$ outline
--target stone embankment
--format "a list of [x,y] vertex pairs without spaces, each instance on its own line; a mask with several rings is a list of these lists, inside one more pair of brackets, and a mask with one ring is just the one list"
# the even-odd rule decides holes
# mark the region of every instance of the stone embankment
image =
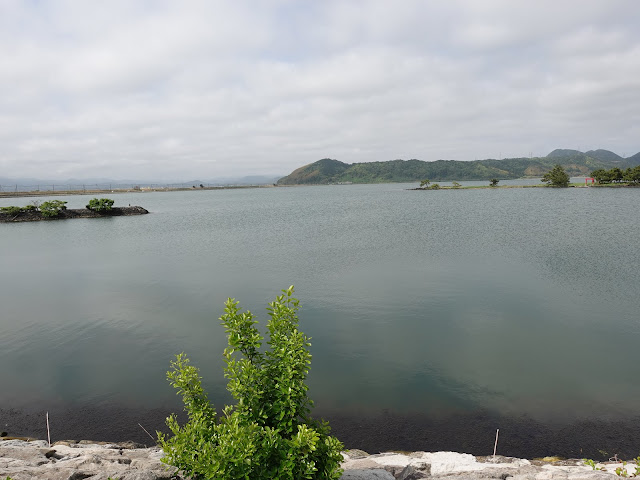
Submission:
[[[498,456],[494,457],[475,457],[471,455],[449,452],[382,453],[373,455],[357,450],[350,450],[344,453],[342,480],[415,480],[424,478],[454,480],[493,479],[506,480],[612,480],[616,478],[616,468],[626,469],[626,476],[633,476],[636,471],[636,463],[625,464],[613,462],[594,465],[605,470],[594,470],[581,460],[559,460],[555,459],[529,460]],[[102,443],[62,441],[49,446],[46,441],[0,440],[0,479],[27,480],[32,478],[55,480],[160,480],[181,479],[176,470],[161,463],[162,451],[159,447],[145,448],[141,445],[129,442],[112,444]]]

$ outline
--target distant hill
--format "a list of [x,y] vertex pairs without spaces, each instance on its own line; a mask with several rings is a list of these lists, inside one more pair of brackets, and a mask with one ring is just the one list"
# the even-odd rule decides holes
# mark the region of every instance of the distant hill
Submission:
[[596,150],[591,150],[586,152],[585,155],[592,157],[605,162],[618,163],[624,162],[624,158],[623,158],[615,153],[607,150],[600,149]]
[[547,155],[548,158],[565,157],[570,156],[581,155],[584,153],[582,152],[577,150],[567,149],[555,149]]
[[427,179],[434,181],[487,180],[494,178],[503,179],[512,179],[526,177],[540,177],[553,168],[557,164],[561,165],[570,176],[582,176],[589,175],[591,171],[601,168],[608,169],[618,166],[624,168],[640,164],[640,152],[632,157],[625,159],[612,152],[605,150],[595,150],[585,153],[575,150],[557,149],[545,157],[497,159],[490,159],[473,161],[439,160],[429,162],[415,159],[407,160],[396,160],[348,164],[334,159],[326,158],[296,169],[290,174],[278,180],[279,185],[311,184],[412,182]]
[[629,166],[633,166],[640,165],[640,152],[639,152],[634,155],[625,159]]

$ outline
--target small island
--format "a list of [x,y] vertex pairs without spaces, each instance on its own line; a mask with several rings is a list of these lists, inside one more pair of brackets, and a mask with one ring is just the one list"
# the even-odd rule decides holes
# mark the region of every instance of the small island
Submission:
[[55,200],[46,201],[42,203],[35,201],[23,207],[15,206],[0,207],[0,223],[23,222],[58,220],[74,218],[98,218],[118,216],[128,216],[148,214],[147,210],[139,206],[117,207],[113,207],[114,200],[104,198],[93,198],[84,209],[67,209],[66,205],[67,201]]

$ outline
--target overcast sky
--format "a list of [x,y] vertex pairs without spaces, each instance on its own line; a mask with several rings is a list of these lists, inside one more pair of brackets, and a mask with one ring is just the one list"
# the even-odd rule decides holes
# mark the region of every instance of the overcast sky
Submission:
[[295,168],[328,156],[348,163],[397,159],[474,159],[545,155],[555,148],[608,149],[626,157],[640,151],[640,0],[455,0],[439,1],[263,0],[259,1],[121,0],[0,0],[0,177],[82,178],[94,177],[150,179],[172,181],[258,174],[287,174]]

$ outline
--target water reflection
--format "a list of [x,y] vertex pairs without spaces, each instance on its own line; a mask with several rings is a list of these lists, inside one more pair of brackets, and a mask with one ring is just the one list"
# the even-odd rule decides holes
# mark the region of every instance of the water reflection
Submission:
[[[636,266],[640,263],[640,224],[634,221],[637,190],[572,189],[560,190],[518,189],[413,192],[397,185],[374,185],[117,195],[116,204],[141,204],[153,213],[147,216],[1,226],[0,248],[12,255],[3,255],[0,328],[0,400],[5,406],[52,400],[61,404],[110,404],[153,407],[178,402],[163,376],[173,355],[184,350],[200,368],[212,399],[219,404],[229,399],[221,373],[225,336],[217,321],[227,296],[235,297],[265,320],[264,307],[280,289],[294,283],[303,304],[302,329],[313,337],[314,362],[309,384],[318,408],[332,411],[450,412],[492,411],[545,419],[554,416],[599,416],[602,412],[637,415],[640,384],[628,380],[637,377],[640,279]],[[69,197],[70,208],[87,202],[85,197]]]

